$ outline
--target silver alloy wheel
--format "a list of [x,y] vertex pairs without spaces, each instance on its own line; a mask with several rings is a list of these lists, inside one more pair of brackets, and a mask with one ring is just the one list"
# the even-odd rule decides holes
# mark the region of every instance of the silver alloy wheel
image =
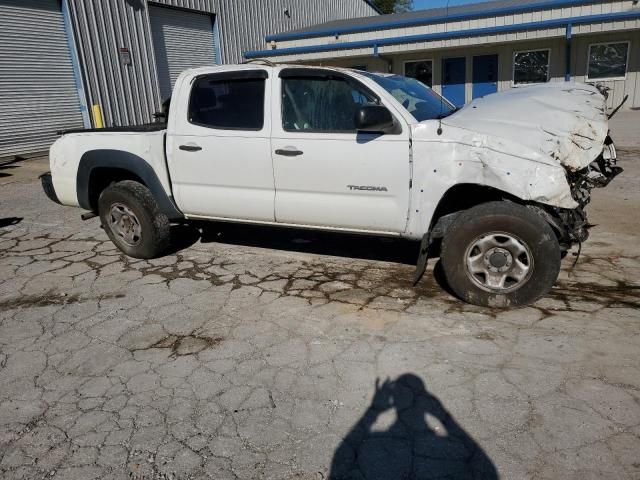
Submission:
[[533,271],[533,256],[527,244],[512,234],[500,232],[484,234],[474,240],[467,249],[465,255],[466,273],[482,290],[504,294],[517,290],[528,281]]
[[139,221],[133,211],[128,207],[120,203],[115,203],[111,205],[109,216],[110,229],[125,242],[128,246],[135,246],[140,243],[142,237],[141,226]]

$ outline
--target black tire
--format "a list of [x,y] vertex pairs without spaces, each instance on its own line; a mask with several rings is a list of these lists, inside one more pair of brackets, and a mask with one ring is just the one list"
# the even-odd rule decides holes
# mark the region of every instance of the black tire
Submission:
[[[170,241],[170,223],[166,215],[162,213],[149,189],[137,182],[129,180],[125,180],[113,184],[106,188],[101,194],[98,201],[98,206],[101,222],[107,234],[114,244],[124,253],[130,257],[144,259],[154,258],[160,255],[168,248]],[[120,227],[116,225],[114,213],[120,213],[124,212],[128,225],[135,225],[135,231],[140,233],[131,238],[129,242],[117,232]]]
[[[442,242],[441,261],[446,281],[453,292],[464,301],[475,305],[500,308],[528,306],[549,292],[558,278],[561,261],[561,251],[556,235],[544,219],[529,208],[508,201],[500,201],[482,204],[465,211],[457,217],[446,234]],[[503,286],[486,285],[496,281],[503,282]],[[487,270],[487,274],[477,272],[478,268]],[[513,270],[515,277],[508,278]],[[499,242],[505,242],[503,247]]]

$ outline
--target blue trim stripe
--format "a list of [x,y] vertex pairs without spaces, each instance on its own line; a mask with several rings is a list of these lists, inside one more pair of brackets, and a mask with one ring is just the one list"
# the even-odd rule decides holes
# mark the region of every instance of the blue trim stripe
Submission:
[[91,128],[91,121],[89,115],[84,87],[82,79],[80,66],[75,41],[73,35],[73,29],[71,24],[68,0],[62,0],[61,5],[61,11],[63,18],[64,27],[71,59],[73,74],[78,96],[80,106],[80,110],[83,120],[83,124],[85,128]]
[[553,8],[560,8],[586,4],[599,3],[603,0],[549,0],[533,4],[525,2],[521,5],[513,7],[503,7],[445,16],[419,17],[362,25],[355,25],[333,28],[321,28],[300,32],[285,33],[266,36],[265,41],[282,41],[327,36],[338,36],[342,34],[355,33],[413,26],[455,21],[468,20],[479,18],[522,13]]
[[592,15],[519,24],[494,27],[473,29],[427,34],[423,34],[338,43],[257,51],[248,51],[243,55],[247,58],[253,58],[322,52],[373,47],[377,45],[378,47],[405,43],[412,43],[460,38],[465,37],[487,35],[548,28],[565,27],[569,24],[573,25],[597,22],[633,19],[640,18],[640,9],[634,11]]

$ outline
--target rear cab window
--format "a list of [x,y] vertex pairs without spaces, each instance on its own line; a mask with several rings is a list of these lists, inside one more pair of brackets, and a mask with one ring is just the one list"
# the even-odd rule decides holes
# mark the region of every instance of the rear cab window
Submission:
[[214,129],[229,130],[259,131],[263,129],[265,120],[265,91],[268,74],[263,69],[253,71],[241,71],[203,75],[196,78],[193,83],[190,96],[188,110],[188,119],[191,124]]

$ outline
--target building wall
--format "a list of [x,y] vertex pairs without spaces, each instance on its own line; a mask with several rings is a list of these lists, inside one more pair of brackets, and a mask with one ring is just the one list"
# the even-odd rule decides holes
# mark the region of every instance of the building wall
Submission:
[[65,17],[58,0],[0,0],[0,158],[42,151],[57,137],[57,131],[83,127],[85,112],[80,104],[75,73],[67,36],[68,26],[65,22]]
[[[565,82],[566,66],[566,38],[551,38],[475,47],[436,49],[377,56],[370,55],[308,61],[303,63],[350,68],[361,65],[366,66],[369,71],[386,72],[390,70],[397,74],[404,74],[404,63],[408,61],[429,60],[433,61],[433,89],[441,94],[442,68],[442,60],[446,58],[459,57],[466,57],[466,97],[468,102],[472,99],[473,79],[472,64],[474,55],[499,55],[498,91],[502,91],[513,87],[513,60],[515,52],[527,50],[550,49],[550,68],[549,81],[558,82]],[[630,49],[626,79],[622,80],[598,80],[597,82],[610,88],[608,103],[609,108],[613,108],[621,103],[625,95],[630,95],[624,109],[640,108],[640,30],[632,30],[624,32],[605,33],[574,37],[572,43],[571,68],[571,80],[585,83],[588,58],[588,49],[590,44],[623,41],[630,41]]]
[[[146,0],[64,0],[68,2],[88,105],[101,104],[106,125],[122,125],[147,123],[153,120],[152,114],[160,108],[160,92]],[[284,31],[331,20],[376,14],[375,10],[363,0],[157,0],[149,3],[205,12],[214,16],[219,32],[222,63],[237,63],[243,61],[242,52],[262,46],[266,33]],[[131,65],[122,65],[118,49],[122,47],[128,48],[131,56]],[[285,15],[284,8],[288,8],[290,16]]]
[[[222,63],[239,63],[244,60],[243,52],[263,47],[265,35],[273,33],[279,33],[333,20],[377,15],[376,10],[363,0],[153,0],[157,3],[207,12],[218,15],[221,38]],[[290,14],[285,16],[285,10]]]
[[630,48],[626,80],[598,80],[598,82],[610,88],[608,106],[612,108],[620,104],[626,94],[630,95],[624,109],[635,108],[640,108],[640,30],[632,30],[634,31],[600,34],[593,34],[574,38],[572,54],[572,71],[575,75],[574,80],[581,82],[586,81],[586,73],[589,45],[596,43],[623,41],[630,41]]
[[406,54],[393,57],[393,73],[404,74],[404,62],[414,60],[432,60],[434,69],[434,86],[437,92],[441,93],[442,69],[442,60],[446,58],[466,57],[466,97],[468,102],[472,99],[473,77],[473,56],[498,54],[498,92],[513,87],[513,57],[516,52],[526,50],[550,49],[550,68],[549,77],[550,81],[565,81],[565,66],[566,62],[564,40],[555,38],[542,41],[528,41],[509,44],[492,45],[474,48],[454,49],[448,49],[431,52]]
[[[505,14],[462,20],[456,20],[412,26],[348,33],[343,33],[337,36],[332,34],[282,41],[277,42],[277,48],[281,49],[319,45],[337,45],[350,42],[385,39],[427,34],[449,33],[459,31],[498,27],[566,18],[616,13],[629,11],[637,7],[634,0],[602,0],[602,2],[558,8],[547,8],[532,12]],[[555,29],[541,29],[493,35],[486,38],[478,36],[473,37],[477,41],[487,42],[504,41],[515,41],[553,36]],[[618,25],[614,22],[602,22],[598,25],[589,27],[590,30],[605,31],[618,29]],[[389,53],[403,48],[403,43],[399,42],[396,46],[380,47]],[[429,48],[434,45],[430,42],[414,42],[415,49]],[[439,44],[436,48],[455,46],[455,42],[465,43],[465,38],[454,39],[452,44]],[[347,54],[346,51],[337,50],[330,53],[337,57]],[[637,27],[637,23],[629,21],[627,28]],[[578,32],[583,27],[576,27]],[[560,28],[562,36],[564,28]]]
[[[68,0],[70,13],[88,105],[101,104],[106,125],[122,125],[147,123],[152,121],[152,113],[158,109],[160,96],[146,3],[141,0],[117,0],[108,2],[97,0]],[[118,48],[127,47],[131,55],[131,65],[122,65],[120,58]]]
[[[567,23],[560,19],[589,17],[588,24],[578,21],[571,27],[572,35],[571,70],[575,80],[584,82],[589,44],[617,40],[631,40],[631,49],[626,80],[597,80],[611,88],[609,106],[618,105],[626,93],[631,96],[624,108],[640,107],[640,6],[632,0],[603,0],[575,4],[570,6],[552,8],[550,3],[536,11],[520,13],[503,13],[476,18],[441,20],[403,27],[395,26],[362,32],[349,31],[328,35],[329,30],[302,38],[281,38],[274,49],[268,48],[260,52],[249,52],[250,56],[265,56],[273,61],[315,63],[328,65],[349,66],[367,64],[376,69],[380,61],[375,55],[390,59],[394,73],[403,73],[403,62],[412,59],[433,59],[434,87],[439,93],[442,58],[465,56],[466,60],[466,92],[467,102],[472,98],[472,63],[474,55],[499,54],[499,91],[512,87],[514,51],[535,49],[551,49],[550,81],[565,81],[566,67]],[[470,30],[514,26],[547,21],[558,21],[552,25],[538,26],[516,31],[493,31],[464,34]],[[624,14],[626,18],[602,19],[590,16]],[[425,38],[420,36],[438,34],[438,36]],[[351,48],[348,42],[360,42]],[[291,48],[297,49],[289,54],[285,53]],[[391,43],[381,45],[377,43],[386,41]],[[315,30],[322,31],[321,25]],[[387,64],[381,68],[386,71]]]

